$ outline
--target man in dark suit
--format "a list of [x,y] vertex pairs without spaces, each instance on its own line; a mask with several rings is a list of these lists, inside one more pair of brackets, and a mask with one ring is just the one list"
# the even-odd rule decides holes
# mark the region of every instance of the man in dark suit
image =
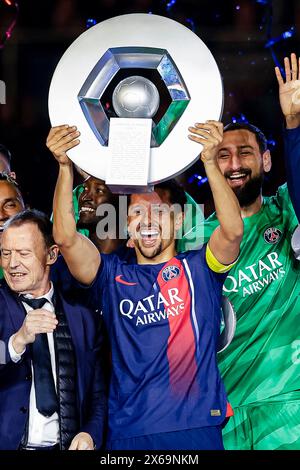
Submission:
[[100,317],[82,304],[80,291],[73,289],[68,291],[64,286],[50,280],[50,271],[57,259],[58,247],[54,244],[52,236],[52,225],[45,215],[35,210],[26,210],[18,214],[8,221],[4,229],[2,238],[1,257],[5,280],[1,281],[0,292],[0,339],[2,343],[2,355],[0,369],[0,449],[12,450],[17,449],[35,449],[50,450],[59,449],[90,450],[101,447],[106,411],[106,393],[100,354],[102,335]]

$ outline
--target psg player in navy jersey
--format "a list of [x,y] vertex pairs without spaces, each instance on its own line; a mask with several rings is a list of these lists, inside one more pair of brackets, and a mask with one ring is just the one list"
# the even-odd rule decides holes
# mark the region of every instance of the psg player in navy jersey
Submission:
[[[136,261],[120,259],[116,254],[100,255],[94,244],[76,231],[72,202],[73,169],[65,151],[79,144],[79,133],[75,127],[59,126],[51,129],[46,143],[59,163],[59,173],[54,199],[54,237],[73,276],[82,284],[89,287],[92,299],[100,304],[110,339],[112,355],[112,371],[110,387],[107,449],[144,450],[223,449],[221,428],[226,418],[228,407],[225,390],[216,363],[216,350],[219,333],[222,287],[227,272],[238,257],[243,227],[238,201],[220,171],[216,160],[217,146],[222,141],[223,126],[213,120],[190,128],[190,138],[204,144],[201,155],[213,194],[220,225],[200,250],[177,254],[175,248],[175,234],[182,224],[185,193],[174,181],[157,185],[152,193],[131,195],[128,210],[128,229],[135,247]],[[181,210],[173,210],[179,205]]]

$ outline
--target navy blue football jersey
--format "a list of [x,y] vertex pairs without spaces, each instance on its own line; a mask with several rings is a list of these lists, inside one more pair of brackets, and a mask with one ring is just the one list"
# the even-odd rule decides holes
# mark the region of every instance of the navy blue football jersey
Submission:
[[220,425],[225,419],[227,402],[224,387],[217,367],[216,350],[220,329],[222,285],[227,275],[214,273],[206,262],[206,245],[200,250],[178,254],[166,263],[158,264],[140,265],[122,260],[116,255],[101,255],[102,262],[99,271],[91,289],[93,303],[101,303],[103,318],[110,338],[112,355],[112,372],[109,396],[109,440],[215,425]]

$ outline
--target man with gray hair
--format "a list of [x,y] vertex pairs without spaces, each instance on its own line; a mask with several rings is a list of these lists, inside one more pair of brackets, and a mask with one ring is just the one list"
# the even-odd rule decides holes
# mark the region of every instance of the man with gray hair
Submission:
[[4,226],[1,248],[1,257],[5,280],[0,281],[0,339],[5,346],[5,359],[0,366],[0,450],[54,450],[58,449],[89,450],[101,447],[106,411],[106,393],[100,354],[102,343],[102,326],[100,317],[85,306],[76,290],[68,289],[56,282],[50,281],[50,271],[57,259],[59,249],[52,239],[52,225],[45,215],[35,210],[25,210],[11,218]]

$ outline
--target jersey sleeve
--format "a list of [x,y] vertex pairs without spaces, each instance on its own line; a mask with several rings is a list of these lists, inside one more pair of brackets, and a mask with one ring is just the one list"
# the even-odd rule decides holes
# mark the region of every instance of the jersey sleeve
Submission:
[[275,196],[274,197],[274,201],[280,209],[281,212],[284,219],[288,221],[289,232],[292,234],[298,225],[299,224],[290,195],[289,189],[287,183],[286,183],[279,187]]
[[71,274],[62,256],[60,256],[58,260],[52,268],[51,271],[51,280],[61,288],[66,294],[71,293],[73,297],[78,295],[81,301],[87,306],[93,309],[102,309],[102,300],[105,289],[107,290],[107,284],[109,281],[111,268],[113,264],[118,257],[115,255],[109,255],[101,254],[101,263],[95,278],[91,285],[85,285],[76,280]]
[[82,288],[86,289],[88,293],[89,305],[95,308],[101,308],[102,304],[103,295],[107,288],[111,275],[112,267],[114,263],[118,257],[113,254],[101,254],[101,263],[98,270],[97,274],[92,284],[88,286],[81,285],[81,289]]
[[220,225],[215,212],[209,216],[204,222],[204,242],[207,244],[212,234],[216,228]]
[[[75,222],[77,223],[79,219],[79,198],[84,189],[83,185],[78,185],[78,186],[74,188],[72,195],[73,205],[74,214]],[[89,230],[85,228],[84,228],[77,229],[78,232],[84,235],[88,238],[89,236]],[[50,219],[53,223],[53,212],[50,217]]]
[[300,220],[300,190],[299,186],[300,164],[300,127],[293,129],[285,129],[283,135],[284,139],[285,157],[285,161],[287,177],[287,184],[291,201],[293,205],[298,221]]
[[224,283],[227,277],[229,270],[229,266],[222,265],[214,256],[206,243],[200,250],[194,252],[196,257],[195,262],[203,266],[203,272],[205,272],[206,279],[207,280],[203,281],[207,283],[206,288],[210,294],[215,300],[219,304],[222,295],[222,291]]
[[[79,198],[84,189],[83,185],[78,185],[73,191],[73,201],[74,215],[76,223],[78,222],[79,218]],[[89,230],[87,229],[78,229],[78,232],[86,236],[87,237],[89,237]]]
[[180,233],[177,233],[176,248],[177,252],[181,252],[198,249],[203,245],[204,241],[204,217],[202,209],[200,204],[199,204],[186,192],[186,196],[187,200],[185,206],[183,226]]

